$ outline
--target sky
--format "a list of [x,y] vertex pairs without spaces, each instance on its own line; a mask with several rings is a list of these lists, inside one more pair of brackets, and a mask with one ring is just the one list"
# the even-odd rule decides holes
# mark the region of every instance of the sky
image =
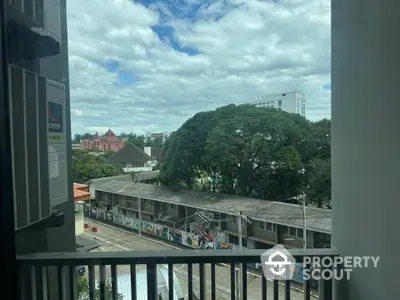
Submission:
[[330,54],[330,0],[324,0],[118,0],[67,0],[72,128],[73,133],[95,132],[104,133],[109,127],[117,133],[126,132],[139,133],[173,131],[177,129],[189,118],[198,112],[230,104],[241,104],[252,97],[297,90],[306,94],[306,117],[313,121],[330,117]]

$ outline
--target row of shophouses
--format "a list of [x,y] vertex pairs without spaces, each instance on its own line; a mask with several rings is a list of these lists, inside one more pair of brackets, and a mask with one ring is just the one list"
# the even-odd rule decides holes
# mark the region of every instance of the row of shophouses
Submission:
[[[307,248],[330,248],[331,232],[331,210],[306,207],[304,214],[301,206],[266,200],[188,190],[172,190],[157,184],[158,172],[144,172],[139,182],[129,175],[90,180],[88,184],[91,195],[95,200],[89,204],[77,205],[87,217],[98,219],[144,233],[144,234],[194,249],[234,249],[240,244],[239,239],[241,235],[243,249],[268,249],[280,243],[287,248],[303,248],[306,241]],[[303,280],[303,268],[301,264],[295,264],[293,281],[302,284]],[[311,284],[312,289],[318,289],[318,284],[315,280]],[[249,266],[260,270],[261,264],[253,264]],[[307,228],[304,232],[304,219]]]
[[[331,216],[330,210],[307,207],[304,214],[300,205],[290,204],[266,200],[188,190],[176,191],[151,183],[157,173],[150,172],[138,183],[132,182],[132,178],[128,175],[109,178],[95,179],[88,182],[89,191],[96,200],[96,206],[86,210],[97,218],[99,211],[102,218],[108,215],[108,222],[112,219],[114,223],[139,230],[139,219],[142,223],[141,230],[147,234],[156,235],[158,230],[169,234],[163,237],[175,242],[177,235],[189,236],[194,248],[206,247],[225,248],[233,248],[239,244],[239,236],[242,236],[242,244],[245,248],[256,249],[268,249],[279,243],[288,248],[303,248],[305,240],[308,248],[330,248]],[[306,232],[304,232],[304,215],[306,222]]]

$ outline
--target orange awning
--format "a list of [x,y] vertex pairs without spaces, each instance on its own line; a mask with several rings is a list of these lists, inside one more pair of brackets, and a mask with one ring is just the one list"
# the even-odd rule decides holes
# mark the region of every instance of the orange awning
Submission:
[[78,190],[88,192],[88,186],[84,184],[74,183],[73,182],[73,186],[74,190]]
[[85,191],[81,191],[81,190],[74,189],[74,202],[82,201],[86,201],[90,199],[90,196],[91,194]]

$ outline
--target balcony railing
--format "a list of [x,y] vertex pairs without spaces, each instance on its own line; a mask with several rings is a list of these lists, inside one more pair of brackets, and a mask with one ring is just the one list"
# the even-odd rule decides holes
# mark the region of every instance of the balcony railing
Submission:
[[[120,267],[124,266],[130,270],[130,293],[133,299],[137,300],[137,289],[144,289],[136,283],[136,267],[140,265],[146,265],[146,274],[147,290],[143,296],[138,298],[152,300],[159,299],[157,284],[157,265],[168,265],[168,299],[177,299],[174,295],[174,265],[183,264],[187,267],[187,283],[185,300],[200,299],[217,299],[216,287],[220,278],[216,279],[216,268],[221,268],[221,264],[226,265],[230,279],[230,300],[238,299],[237,276],[241,278],[240,300],[254,299],[254,297],[248,299],[248,276],[246,263],[260,263],[260,255],[266,250],[247,250],[242,252],[227,250],[187,250],[183,251],[175,250],[167,251],[133,252],[85,252],[69,253],[45,253],[22,255],[17,257],[19,267],[21,299],[54,299],[49,296],[49,286],[59,286],[56,290],[59,299],[77,299],[77,267],[86,266],[88,270],[89,294],[89,299],[98,299],[96,295],[97,282],[99,283],[100,299],[118,299],[117,273]],[[268,283],[262,275],[259,288],[260,293],[257,299],[278,299],[281,293],[281,299],[293,299],[290,281]],[[287,251],[300,263],[305,256],[312,257],[333,257],[338,255],[331,249],[291,249]],[[332,300],[332,280],[320,280],[318,296],[321,300]],[[111,270],[111,298],[106,296],[106,267]],[[193,276],[194,266],[198,272],[199,289],[194,294]],[[311,291],[309,281],[305,281],[305,286],[304,300],[311,299]],[[273,297],[268,297],[267,288],[272,288],[273,292],[268,293]],[[282,283],[284,287],[284,297],[282,298]],[[241,267],[238,275],[237,268],[240,263]],[[95,276],[97,268],[99,276]],[[226,275],[224,280],[228,280]]]

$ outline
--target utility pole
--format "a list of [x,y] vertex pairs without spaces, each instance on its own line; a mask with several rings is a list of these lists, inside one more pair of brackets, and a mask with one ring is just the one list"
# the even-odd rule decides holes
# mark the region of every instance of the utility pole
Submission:
[[[306,249],[307,247],[307,232],[306,213],[306,197],[304,196],[302,200],[302,204],[303,220],[303,248]],[[307,299],[307,283],[303,278],[303,285],[304,299]],[[303,268],[305,267],[307,268],[312,266],[303,266]]]
[[[142,236],[142,231],[141,226],[142,222],[141,207],[140,189],[140,173],[137,174],[138,190],[137,194],[138,200],[138,207],[139,223],[138,228],[139,236]],[[136,173],[135,174],[136,176]]]
[[[239,270],[236,277],[237,297],[238,300],[241,300],[241,292],[242,282],[241,278],[243,266],[241,262],[239,265]],[[243,237],[242,228],[242,211],[241,213],[239,210],[237,219],[238,229],[238,234],[240,251],[243,252],[242,235]]]
[[[239,243],[240,251],[243,252],[243,235],[242,228],[243,224],[252,223],[247,217],[248,216],[243,216],[241,210],[240,212],[239,210],[237,219],[238,227],[238,231]],[[236,285],[238,289],[237,292],[237,298],[238,300],[242,299],[242,295],[244,295],[242,280],[247,280],[247,274],[243,274],[243,263],[239,263],[239,272],[238,276],[236,276],[237,280],[237,284]]]
[[303,248],[306,249],[307,247],[307,232],[306,215],[306,198],[304,197],[302,201],[303,220]]

